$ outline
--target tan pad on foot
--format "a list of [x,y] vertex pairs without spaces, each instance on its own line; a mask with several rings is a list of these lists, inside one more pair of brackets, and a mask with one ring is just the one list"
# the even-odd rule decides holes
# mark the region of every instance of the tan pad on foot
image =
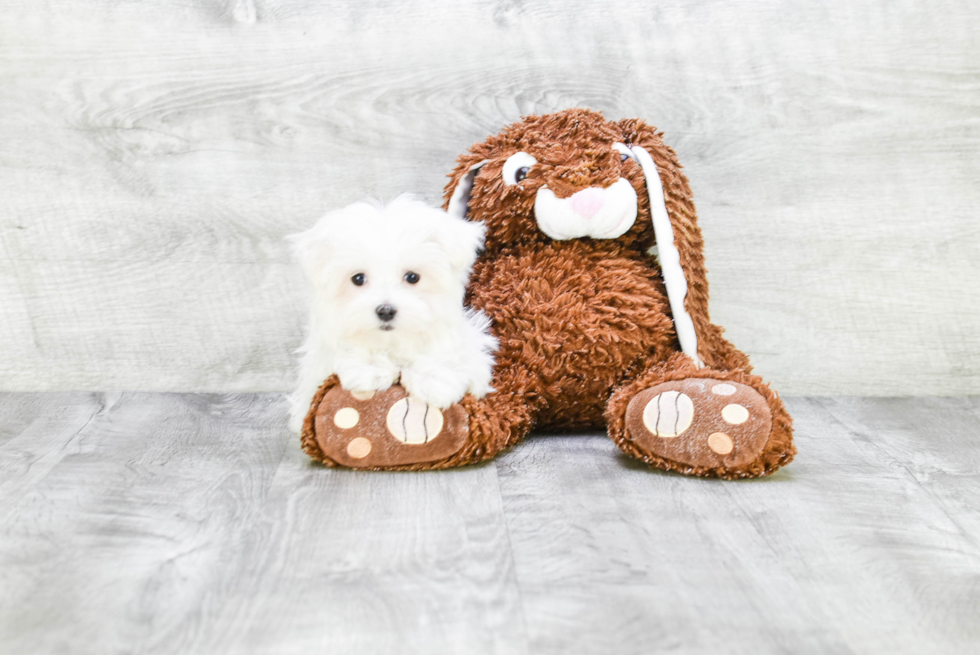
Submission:
[[316,440],[325,455],[341,465],[354,468],[388,467],[430,462],[446,458],[459,451],[467,439],[470,419],[463,407],[457,404],[445,410],[441,410],[409,397],[403,386],[394,386],[384,391],[363,393],[350,393],[337,386],[326,393],[317,408],[315,418]]
[[764,398],[752,387],[739,383],[703,378],[689,378],[659,384],[636,395],[629,403],[626,414],[626,426],[631,441],[643,450],[667,460],[698,467],[736,467],[745,465],[757,458],[766,445],[772,426],[771,412]]

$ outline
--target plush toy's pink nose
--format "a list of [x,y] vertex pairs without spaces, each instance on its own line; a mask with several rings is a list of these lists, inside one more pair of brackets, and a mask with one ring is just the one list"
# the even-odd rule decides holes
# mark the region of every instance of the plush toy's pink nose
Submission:
[[591,187],[575,193],[571,197],[571,204],[574,211],[581,216],[587,219],[591,218],[601,209],[604,204],[604,195],[603,190],[595,187]]

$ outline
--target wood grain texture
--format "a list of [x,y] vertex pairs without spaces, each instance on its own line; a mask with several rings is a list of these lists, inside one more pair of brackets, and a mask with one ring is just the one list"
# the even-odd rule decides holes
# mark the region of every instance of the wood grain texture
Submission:
[[[2,413],[2,433],[22,432],[0,444],[0,652],[7,653],[374,653],[524,653],[522,616],[494,466],[424,476],[330,471],[311,463],[285,428],[286,404],[281,395],[124,394],[0,395],[0,403],[17,409]],[[69,415],[77,418],[72,430],[54,418]]]
[[643,116],[664,130],[691,177],[706,239],[715,318],[781,392],[800,394],[980,394],[980,236],[975,209],[980,203],[980,7],[966,0],[790,3],[786,0],[657,4],[616,1],[361,3],[302,0],[167,0],[118,3],[101,0],[16,0],[0,16],[0,323],[4,336],[0,373],[1,389],[285,390],[292,384],[292,352],[301,339],[304,291],[281,237],[310,225],[320,213],[370,194],[388,198],[409,189],[435,202],[457,153],[521,115],[589,105],[613,118]]
[[210,612],[203,620],[211,625],[174,653],[332,653],[345,654],[428,653],[452,655],[458,653],[526,653],[522,610],[494,466],[426,475],[329,470],[312,463],[300,449],[298,440],[292,438],[261,513],[243,540],[244,558],[222,564],[229,588],[214,596]]
[[724,653],[852,652],[857,653],[974,652],[979,642],[980,558],[977,457],[960,455],[972,446],[979,400],[791,399],[787,401],[796,421],[800,454],[794,464],[768,479],[736,484],[654,473],[617,452],[605,436],[536,438],[499,460],[501,485],[533,653],[649,652]]
[[974,653],[980,641],[980,458],[974,445],[980,398],[926,399],[790,398],[801,453],[796,461],[769,479],[738,482],[711,481],[658,472],[629,459],[602,435],[534,437],[491,463],[452,471],[398,474],[327,469],[311,463],[285,429],[285,402],[279,394],[4,394],[0,404],[0,653],[178,653],[183,654],[346,653],[678,653]]
[[[211,595],[221,591],[220,563],[234,559],[244,545],[240,537],[251,526],[280,464],[285,443],[281,412],[269,410],[282,404],[277,396],[243,397],[176,395],[100,394],[70,397],[68,406],[77,414],[86,408],[95,415],[66,439],[40,439],[30,430],[49,432],[44,424],[65,411],[64,396],[52,396],[45,402],[33,402],[37,420],[23,435],[0,446],[4,462],[12,449],[29,449],[44,461],[57,461],[28,486],[15,478],[2,487],[3,535],[0,544],[0,639],[5,653],[68,653],[182,652],[182,643],[197,631]],[[17,397],[3,396],[3,402],[18,402]]]

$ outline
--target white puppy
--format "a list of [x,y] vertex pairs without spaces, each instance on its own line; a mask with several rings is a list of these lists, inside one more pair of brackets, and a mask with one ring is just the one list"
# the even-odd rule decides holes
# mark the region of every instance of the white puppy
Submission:
[[308,231],[289,237],[312,289],[312,308],[307,339],[302,347],[298,385],[291,397],[290,427],[298,433],[317,389],[328,376],[337,373],[342,387],[355,393],[386,389],[399,381],[412,397],[444,410],[468,393],[480,398],[489,392],[496,341],[488,332],[489,321],[483,313],[463,308],[464,290],[484,237],[484,225],[456,219],[405,194],[385,206],[375,202],[359,202],[324,216]]

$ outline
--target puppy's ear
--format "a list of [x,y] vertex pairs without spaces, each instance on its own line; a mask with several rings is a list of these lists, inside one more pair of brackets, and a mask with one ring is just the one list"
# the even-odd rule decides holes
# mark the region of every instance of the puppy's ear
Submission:
[[482,222],[475,222],[447,215],[443,228],[434,233],[434,239],[446,253],[453,271],[461,280],[464,285],[468,282],[471,269],[483,247],[486,228]]
[[289,235],[285,238],[308,280],[315,281],[331,255],[331,245],[329,237],[330,231],[326,223],[327,217],[324,217],[312,228],[303,232]]
[[322,216],[310,230],[285,237],[308,279],[314,283],[320,280],[328,263],[333,259],[342,257],[351,251],[352,245],[361,243],[360,235],[377,232],[383,206],[377,200],[364,200],[340,209],[331,211]]

